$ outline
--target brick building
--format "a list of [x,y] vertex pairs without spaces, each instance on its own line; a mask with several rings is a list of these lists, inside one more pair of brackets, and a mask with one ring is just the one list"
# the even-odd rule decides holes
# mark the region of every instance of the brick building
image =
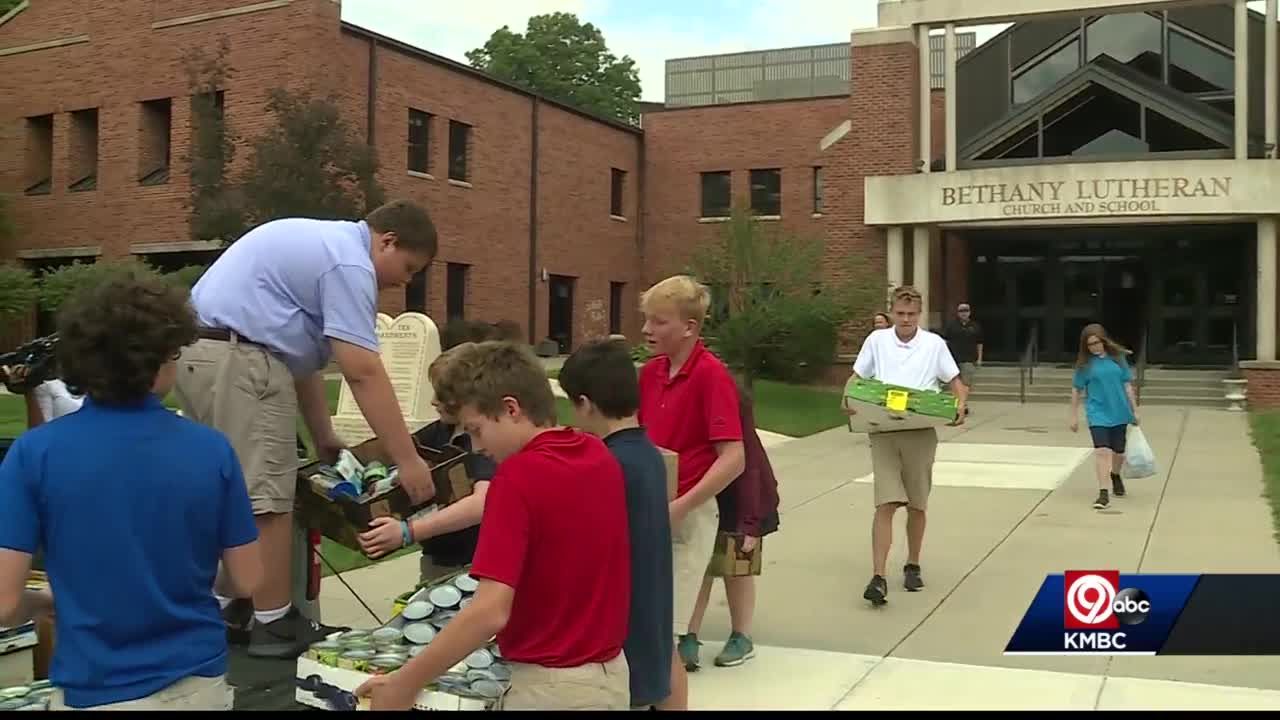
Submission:
[[[828,274],[859,264],[883,287],[910,281],[926,291],[927,323],[937,325],[958,300],[972,300],[987,329],[987,359],[1015,361],[1034,345],[1045,361],[1069,362],[1083,324],[1100,320],[1151,363],[1225,367],[1242,358],[1257,401],[1280,401],[1276,359],[1276,215],[1280,214],[1280,166],[1276,164],[1276,26],[1238,0],[1188,0],[1163,4],[1132,0],[1043,1],[973,0],[964,4],[879,0],[880,28],[853,31],[847,54],[832,45],[809,49],[808,95],[770,75],[766,57],[750,77],[709,65],[681,61],[683,71],[711,73],[706,93],[691,79],[665,108],[647,108],[639,129],[602,120],[518,90],[456,63],[344,23],[336,0],[123,0],[112,4],[43,0],[9,14],[0,29],[0,190],[12,192],[20,237],[0,254],[36,265],[137,252],[163,264],[211,250],[188,241],[184,157],[189,135],[189,92],[179,59],[183,50],[229,37],[234,75],[223,90],[224,112],[241,136],[260,129],[269,88],[314,86],[338,94],[344,114],[377,149],[388,194],[424,201],[441,225],[443,250],[427,277],[382,302],[386,311],[420,307],[432,315],[517,320],[535,341],[552,336],[564,347],[613,330],[638,335],[637,291],[680,266],[689,249],[715,232],[731,201],[747,197],[764,223],[824,238]],[[955,26],[1009,22],[1003,33],[975,48]],[[800,48],[769,56],[801,63]],[[848,72],[817,72],[848,57]],[[755,64],[735,56],[724,67]]]

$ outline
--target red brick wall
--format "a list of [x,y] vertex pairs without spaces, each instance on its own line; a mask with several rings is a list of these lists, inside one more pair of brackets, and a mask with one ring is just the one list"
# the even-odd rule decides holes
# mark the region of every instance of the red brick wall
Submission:
[[1242,370],[1248,382],[1246,387],[1247,405],[1250,410],[1265,410],[1280,407],[1280,367],[1263,369],[1259,368],[1250,368]]
[[[4,57],[0,90],[0,191],[14,193],[13,210],[19,237],[0,251],[0,258],[16,256],[21,250],[100,245],[106,256],[126,255],[133,244],[188,241],[187,174],[190,110],[182,53],[193,46],[213,53],[221,36],[230,38],[233,75],[225,89],[225,110],[231,130],[242,139],[231,173],[239,173],[252,155],[248,143],[273,122],[262,109],[271,88],[308,89],[335,97],[345,117],[363,136],[367,133],[370,39],[341,27],[339,4],[331,0],[298,0],[285,7],[161,29],[150,27],[158,21],[245,5],[238,0],[120,0],[109,4],[62,0],[41,0],[0,28],[0,47],[12,47],[86,33],[90,43]],[[510,319],[528,328],[532,97],[382,44],[376,54],[375,142],[381,166],[379,177],[389,197],[407,197],[427,204],[441,232],[441,252],[428,277],[428,312],[443,320],[447,262],[469,264],[465,310],[469,317],[492,321]],[[609,282],[626,282],[623,330],[634,338],[640,328],[633,309],[642,278],[639,244],[641,136],[543,103],[540,110],[539,225],[538,268],[579,278],[575,291],[575,340],[608,332]],[[138,186],[140,101],[172,97],[171,180],[158,188]],[[99,107],[99,183],[96,192],[69,193],[69,111]],[[25,197],[25,117],[55,113],[52,195]],[[430,149],[433,179],[407,174],[407,111],[410,106],[434,114]],[[448,119],[470,123],[469,187],[447,181]],[[625,223],[609,218],[610,167],[628,171]],[[537,338],[546,335],[547,284],[536,282]],[[380,309],[395,314],[405,307],[402,290],[384,292]]]
[[[646,282],[653,282],[682,269],[690,248],[721,231],[719,222],[698,222],[701,211],[700,172],[730,170],[734,201],[749,196],[749,173],[750,169],[782,168],[782,221],[773,221],[783,233],[827,233],[830,210],[834,205],[835,179],[846,171],[833,159],[823,157],[818,148],[822,138],[850,116],[847,98],[821,98],[667,110],[644,115],[646,167],[646,215],[644,238]],[[821,217],[813,217],[812,167],[824,165],[826,213]]]

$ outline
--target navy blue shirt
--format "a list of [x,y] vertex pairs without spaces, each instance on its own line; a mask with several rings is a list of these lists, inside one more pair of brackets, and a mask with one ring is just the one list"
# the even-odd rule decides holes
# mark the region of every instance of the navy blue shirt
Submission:
[[223,434],[174,414],[150,394],[144,402],[126,406],[102,405],[87,399],[81,409],[22,434],[0,464],[0,547],[32,554],[40,546],[55,601],[56,646],[50,673],[52,684],[62,689],[69,707],[83,708],[147,697],[188,676],[216,677],[227,673],[227,633],[212,588],[222,552],[258,539],[251,506],[236,455]]
[[[471,563],[478,543],[480,527],[478,523],[470,527],[426,539],[420,543],[424,555],[430,556],[435,564],[441,566],[463,566]],[[418,431],[414,437],[421,444],[434,449],[442,449],[449,444],[471,453],[472,449],[470,436],[464,433],[455,438],[456,427],[437,420]],[[496,472],[496,465],[489,457],[477,454],[469,454],[463,461],[469,476],[476,481],[490,481]]]
[[605,444],[621,465],[624,476],[629,526],[632,576],[629,626],[624,651],[630,670],[631,706],[636,707],[658,704],[670,695],[670,674],[673,650],[673,579],[671,534],[665,465],[659,451],[642,428],[630,428],[617,431],[604,438]]

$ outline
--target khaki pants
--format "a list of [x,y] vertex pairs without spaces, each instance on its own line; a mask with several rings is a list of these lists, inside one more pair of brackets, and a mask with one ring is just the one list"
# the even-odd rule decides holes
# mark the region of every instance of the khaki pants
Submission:
[[145,711],[171,710],[178,711],[232,711],[234,695],[232,688],[227,685],[224,676],[209,678],[191,676],[183,679],[149,696],[133,700],[87,708],[73,708],[65,705],[63,692],[57,689],[51,697],[50,710]]
[[219,430],[228,438],[240,462],[255,515],[288,513],[293,511],[297,469],[296,422],[298,406],[293,377],[283,362],[258,345],[238,341],[234,338],[230,341],[201,339],[184,350],[179,361],[175,391],[186,417]]
[[511,683],[502,703],[503,710],[630,710],[630,690],[629,669],[624,654],[620,651],[616,658],[605,663],[594,663],[571,668],[550,668],[537,665],[516,663],[511,663]]
[[874,500],[876,507],[891,503],[905,504],[914,509],[925,510],[932,485],[932,473],[938,441],[936,430],[932,428],[870,434],[869,439],[872,457],[874,484]]
[[678,527],[672,527],[674,600],[673,605],[674,630],[678,635],[686,633],[709,562],[714,551],[719,521],[718,508],[715,500],[710,500],[691,510]]

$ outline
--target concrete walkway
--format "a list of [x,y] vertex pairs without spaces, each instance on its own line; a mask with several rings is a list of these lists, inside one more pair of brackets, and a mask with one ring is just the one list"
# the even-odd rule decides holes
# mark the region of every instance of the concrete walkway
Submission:
[[[1243,416],[1213,409],[1144,408],[1143,428],[1157,455],[1158,476],[1129,482],[1129,494],[1101,513],[1089,507],[1096,493],[1086,430],[1074,435],[1066,429],[1067,406],[979,404],[965,427],[943,430],[923,560],[927,588],[918,594],[902,592],[900,570],[905,558],[905,515],[900,513],[890,565],[889,605],[873,610],[860,596],[871,573],[869,528],[872,511],[869,456],[865,436],[838,429],[801,439],[772,438],[770,455],[780,482],[782,526],[765,544],[765,572],[759,580],[754,632],[758,656],[741,668],[717,669],[710,664],[728,632],[728,611],[718,588],[701,633],[704,668],[691,677],[691,704],[698,708],[944,708],[949,709],[1280,708],[1280,657],[1103,657],[1003,656],[1002,650],[1046,574],[1077,568],[1114,568],[1124,572],[1280,572],[1280,555],[1262,491],[1261,469]],[[413,585],[418,561],[412,555],[348,574],[345,578],[379,614],[388,613],[392,597]],[[327,578],[321,595],[326,620],[368,627],[373,621],[336,578]]]

